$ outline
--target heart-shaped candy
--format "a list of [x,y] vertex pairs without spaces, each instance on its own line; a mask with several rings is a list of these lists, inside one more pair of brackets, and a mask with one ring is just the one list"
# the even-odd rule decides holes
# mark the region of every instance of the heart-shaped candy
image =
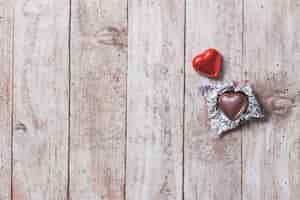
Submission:
[[229,119],[233,121],[239,118],[239,116],[247,110],[249,102],[248,103],[248,98],[244,93],[240,92],[226,92],[219,96],[218,101],[218,106]]
[[204,51],[204,52],[199,54],[195,57],[194,58],[192,62],[193,68],[199,73],[208,77],[212,78],[216,78],[218,77],[221,70],[222,60],[222,58],[221,54],[215,49],[211,48]]

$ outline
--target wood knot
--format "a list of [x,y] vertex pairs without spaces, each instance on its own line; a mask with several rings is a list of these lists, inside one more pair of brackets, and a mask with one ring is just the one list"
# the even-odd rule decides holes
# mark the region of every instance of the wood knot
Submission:
[[25,124],[23,123],[17,123],[15,127],[15,131],[27,132],[27,128]]
[[124,49],[127,48],[127,28],[118,28],[109,26],[109,27],[104,28],[99,34],[98,37],[98,43],[102,43],[101,44],[114,46],[120,49]]
[[0,22],[3,23],[7,21],[8,19],[6,17],[0,16]]
[[273,97],[269,97],[267,103],[268,104],[267,107],[269,111],[273,114],[281,116],[286,115],[290,112],[294,105],[294,100],[288,97],[282,96],[271,96]]

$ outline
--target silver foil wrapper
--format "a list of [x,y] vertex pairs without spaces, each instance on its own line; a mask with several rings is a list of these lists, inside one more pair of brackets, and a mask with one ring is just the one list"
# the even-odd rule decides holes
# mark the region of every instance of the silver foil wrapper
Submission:
[[[256,119],[263,118],[264,115],[260,106],[250,85],[248,82],[237,83],[235,82],[229,82],[224,84],[214,85],[209,85],[201,87],[202,94],[206,98],[207,102],[208,112],[208,116],[211,129],[213,129],[216,136],[220,137],[223,133],[236,128],[244,122],[252,119]],[[245,112],[242,113],[237,119],[233,121],[228,118],[223,112],[223,111],[218,108],[218,97],[226,92],[241,92],[245,94],[248,98],[248,106]]]

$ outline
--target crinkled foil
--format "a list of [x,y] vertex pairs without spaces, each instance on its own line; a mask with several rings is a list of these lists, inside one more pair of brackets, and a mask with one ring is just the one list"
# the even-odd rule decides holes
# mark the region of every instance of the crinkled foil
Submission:
[[[210,124],[211,129],[215,130],[215,134],[219,137],[223,133],[236,128],[243,122],[247,121],[251,119],[256,119],[263,118],[264,115],[260,106],[249,83],[245,82],[241,83],[230,82],[225,84],[215,85],[210,85],[201,87],[202,95],[206,98],[207,102],[208,110],[208,116]],[[233,121],[228,118],[218,107],[218,97],[225,92],[241,92],[248,96],[248,106],[246,111],[239,116],[239,118]]]

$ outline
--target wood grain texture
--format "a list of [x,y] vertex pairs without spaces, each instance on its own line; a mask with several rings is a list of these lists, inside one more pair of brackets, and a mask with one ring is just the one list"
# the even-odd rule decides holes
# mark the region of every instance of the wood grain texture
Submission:
[[243,183],[243,200],[257,199],[268,200],[294,200],[299,199],[300,193],[300,134],[299,130],[300,116],[300,91],[299,87],[300,81],[299,77],[300,75],[299,67],[300,57],[300,0],[290,0],[286,1],[276,0],[273,1],[264,0],[260,1],[245,1],[245,68],[246,78],[250,80],[254,83],[257,93],[268,115],[265,122],[252,125],[245,131],[243,141]]
[[102,200],[124,200],[125,162],[126,92],[127,58],[127,1],[121,0],[91,0],[87,1],[83,0],[72,0],[71,63],[71,146],[70,153],[71,157],[70,164],[70,198],[73,200],[89,200],[93,199]]
[[[208,126],[207,115],[207,107],[199,89],[202,85],[220,83],[224,80],[240,80],[242,70],[242,1],[238,0],[198,1],[200,0],[188,0],[186,10],[187,16],[186,21],[186,66],[185,123],[185,136],[184,187],[184,196],[185,200],[221,200],[226,199],[237,200],[241,200],[241,130],[231,132],[220,139],[214,138]],[[199,75],[192,69],[191,62],[193,57],[200,52],[210,47],[217,48],[223,55],[223,73],[218,81],[213,81]]]
[[13,52],[13,6],[11,1],[2,0],[0,3],[0,75],[0,139],[0,200],[6,200],[10,199],[11,185],[11,129],[12,95],[12,86]]
[[183,136],[183,106],[184,72],[184,1],[179,0],[169,1],[131,0],[129,4],[129,55],[128,78],[127,149],[127,158],[126,199],[131,200],[181,200],[182,196]]
[[[298,200],[300,196],[300,88],[300,33],[300,0],[216,0],[212,1],[192,0],[155,1],[148,0],[0,0],[0,200],[201,200]],[[228,80],[250,80],[267,114],[265,121],[250,123],[218,139],[213,137],[207,123],[207,107],[199,90],[200,86],[211,83],[219,83]],[[199,75],[191,67],[192,58],[201,51],[211,47],[218,48],[223,55],[224,66],[221,77],[216,82]],[[129,21],[129,36],[127,29],[127,14]]]
[[19,0],[14,3],[15,7],[14,24],[14,58],[15,62],[14,83],[14,124],[13,147],[13,199],[16,200],[59,200],[66,199],[67,192],[68,130],[68,35],[69,0],[57,0]]

